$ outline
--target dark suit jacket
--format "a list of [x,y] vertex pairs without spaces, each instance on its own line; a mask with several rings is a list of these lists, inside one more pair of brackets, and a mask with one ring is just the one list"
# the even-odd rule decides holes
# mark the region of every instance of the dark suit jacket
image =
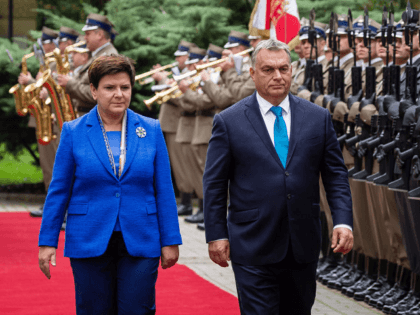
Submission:
[[[309,263],[317,260],[320,252],[321,234],[319,196],[319,175],[321,174],[335,225],[340,224],[352,225],[352,203],[348,179],[348,175],[328,111],[312,103],[289,94],[291,113],[291,131],[286,168],[283,167],[271,141],[254,93],[215,116],[212,134],[208,149],[206,167],[203,180],[204,188],[204,208],[207,242],[220,239],[229,238],[231,249],[231,261],[245,265],[263,265],[279,262],[285,257],[290,242],[297,263]],[[230,199],[228,217],[226,207],[228,194]]]

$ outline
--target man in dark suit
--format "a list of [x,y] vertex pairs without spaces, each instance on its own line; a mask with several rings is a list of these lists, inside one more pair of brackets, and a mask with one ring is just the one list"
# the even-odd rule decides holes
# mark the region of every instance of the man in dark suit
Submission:
[[[292,70],[289,48],[286,44],[271,39],[259,43],[254,52],[250,72],[256,86],[256,92],[215,116],[204,176],[204,206],[206,233],[210,258],[222,267],[226,267],[231,259],[236,280],[241,314],[310,314],[315,298],[316,288],[315,276],[321,241],[319,179],[321,173],[335,226],[332,243],[335,252],[348,253],[353,246],[352,223],[352,205],[347,172],[328,111],[289,93]],[[228,196],[230,201],[228,217],[226,207]]]

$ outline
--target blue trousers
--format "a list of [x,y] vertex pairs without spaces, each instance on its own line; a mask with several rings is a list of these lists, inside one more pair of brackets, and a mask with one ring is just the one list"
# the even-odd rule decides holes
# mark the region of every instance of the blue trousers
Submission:
[[306,264],[299,264],[294,260],[291,244],[289,244],[289,249],[285,258],[280,262],[268,265],[246,266],[231,262],[235,277],[241,314],[246,315],[310,315],[315,300],[316,290],[316,272],[317,262]]
[[144,315],[155,314],[156,310],[155,301],[155,286],[157,278],[157,270],[159,263],[159,257],[155,258],[146,258],[129,256],[121,232],[114,232],[111,238],[105,253],[98,257],[77,259],[73,258],[70,259],[71,265],[73,271],[76,294],[76,311],[77,315],[139,314]]

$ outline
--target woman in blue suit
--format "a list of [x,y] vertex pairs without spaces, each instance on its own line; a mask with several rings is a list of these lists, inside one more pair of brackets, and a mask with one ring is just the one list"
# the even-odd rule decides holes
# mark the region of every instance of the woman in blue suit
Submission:
[[173,266],[178,259],[178,247],[182,242],[178,223],[176,203],[171,180],[169,160],[162,132],[158,121],[138,115],[129,109],[135,73],[131,60],[122,56],[102,56],[95,60],[89,68],[89,76],[92,94],[98,105],[86,115],[63,125],[60,142],[53,171],[53,178],[48,191],[39,238],[39,264],[43,273],[50,279],[49,261],[55,267],[58,238],[66,209],[68,213],[64,255],[70,258],[75,284],[77,314],[155,314],[155,288],[159,258],[164,269]]

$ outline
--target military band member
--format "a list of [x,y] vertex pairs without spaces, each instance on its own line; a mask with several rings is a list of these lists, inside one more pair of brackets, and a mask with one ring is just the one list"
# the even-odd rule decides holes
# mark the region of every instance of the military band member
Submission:
[[[189,167],[185,161],[184,155],[182,151],[182,144],[175,141],[179,122],[181,117],[182,108],[180,105],[180,100],[177,98],[172,98],[160,106],[159,117],[159,121],[164,134],[173,173],[175,181],[181,197],[181,202],[178,206],[178,215],[192,215],[191,195],[195,191],[187,175],[188,173],[187,167]],[[196,47],[196,45],[182,39],[174,54],[175,58],[178,63],[178,67],[181,73],[186,73],[188,69],[185,63],[188,59],[189,52],[191,48]],[[167,81],[167,76],[164,75],[153,78],[160,84],[165,83],[161,80]]]
[[91,58],[80,70],[80,74],[77,80],[67,75],[58,75],[58,83],[65,88],[66,93],[70,95],[71,99],[77,99],[78,106],[76,109],[79,115],[82,116],[91,110],[96,104],[96,102],[91,95],[88,74],[88,69],[92,62],[100,56],[105,55],[118,54],[118,52],[112,44],[111,41],[111,33],[113,25],[106,16],[92,13],[87,16],[86,24],[82,29],[85,33],[85,39],[87,47],[91,53]]
[[[192,83],[198,83],[199,77],[195,77],[195,79],[183,80],[178,84],[180,91],[184,94],[177,98],[177,104],[182,110],[180,113],[180,117],[177,128],[175,140],[181,147],[183,158],[181,162],[186,175],[186,179],[193,188],[199,200],[199,214],[202,210],[203,189],[200,166],[196,158],[191,145],[195,125],[196,109],[194,105],[189,102],[189,96],[187,92]],[[207,51],[197,47],[192,47],[189,51],[189,55],[188,60],[184,62],[190,70],[195,69],[195,66],[203,64]],[[186,213],[178,213],[182,215]]]

